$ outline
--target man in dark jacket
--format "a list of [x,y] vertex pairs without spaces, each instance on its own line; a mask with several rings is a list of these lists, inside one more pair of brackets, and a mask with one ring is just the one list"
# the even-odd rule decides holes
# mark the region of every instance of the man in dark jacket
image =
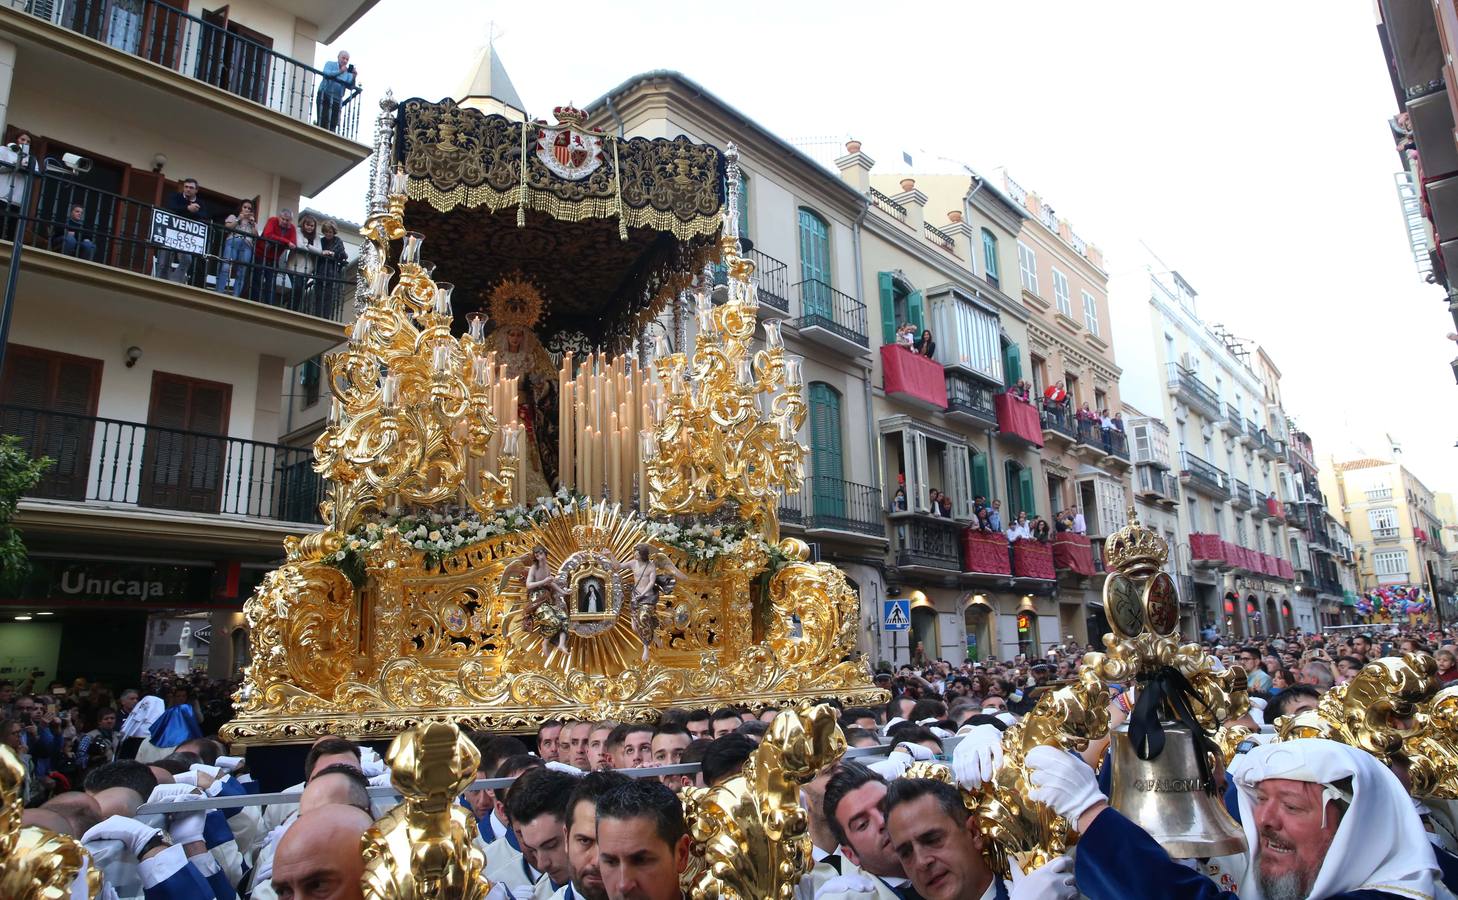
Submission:
[[[164,208],[178,217],[202,221],[207,219],[202,203],[198,195],[199,186],[196,179],[186,178],[180,184],[180,191],[167,197],[164,202]],[[157,254],[157,273],[160,277],[180,283],[191,283],[194,254],[163,248]]]

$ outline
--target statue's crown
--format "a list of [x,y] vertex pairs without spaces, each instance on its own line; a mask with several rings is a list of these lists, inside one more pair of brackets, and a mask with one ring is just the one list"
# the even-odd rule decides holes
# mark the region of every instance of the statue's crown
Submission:
[[1104,548],[1105,560],[1108,569],[1130,576],[1148,575],[1163,568],[1168,558],[1168,543],[1153,531],[1140,524],[1135,509],[1131,506],[1128,511],[1128,524],[1107,539]]

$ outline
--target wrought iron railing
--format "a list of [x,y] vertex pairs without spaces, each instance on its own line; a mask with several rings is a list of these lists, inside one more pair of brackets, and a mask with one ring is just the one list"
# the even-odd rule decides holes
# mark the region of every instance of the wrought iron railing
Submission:
[[896,540],[896,565],[901,566],[918,566],[943,569],[950,571],[961,571],[961,558],[960,535],[962,527],[954,522],[915,517],[897,520],[894,525]]
[[923,222],[923,229],[929,241],[939,246],[946,251],[950,253],[955,253],[955,241],[951,235],[929,223]]
[[322,71],[277,52],[229,27],[226,14],[204,13],[215,21],[195,16],[159,0],[0,0],[8,8],[47,20],[59,26],[302,121],[309,122],[352,140],[357,136],[360,114],[360,87],[337,79],[327,79]]
[[1170,386],[1181,390],[1205,405],[1207,409],[1216,411],[1217,416],[1221,406],[1218,394],[1191,371],[1175,363],[1170,363],[1168,377]]
[[1232,479],[1231,495],[1233,502],[1246,506],[1252,505],[1253,501],[1253,497],[1250,486],[1240,479]]
[[[152,241],[153,206],[78,183],[70,178],[52,174],[33,175],[32,208],[27,215],[16,215],[17,208],[0,203],[0,234],[17,234],[27,244],[113,267],[220,292],[234,297],[341,322],[346,299],[353,297],[355,285],[345,272],[348,260],[338,260],[207,222],[202,253],[176,252]],[[79,206],[81,218],[72,220],[70,211]]]
[[874,537],[885,537],[885,526],[881,492],[878,487],[851,482],[833,476],[815,475],[807,478],[801,492],[801,522],[806,528],[854,532]]
[[997,416],[989,391],[964,373],[948,370],[946,377],[948,412],[968,414],[994,427],[997,422]]
[[1240,411],[1232,404],[1226,404],[1226,417],[1227,421],[1233,428],[1235,433],[1238,434],[1243,431],[1243,420]]
[[783,312],[789,312],[789,272],[787,264],[756,249],[750,249],[748,256],[756,264],[753,277],[759,301]]
[[1107,449],[1110,454],[1118,458],[1126,460],[1130,457],[1126,432],[1113,428],[1108,431],[1106,435],[1108,444]]
[[904,224],[907,218],[907,208],[893,200],[888,196],[874,188],[868,188],[868,194],[871,205],[891,216]]
[[1228,482],[1227,475],[1217,467],[1188,451],[1181,451],[1181,464],[1182,474],[1190,478],[1192,482],[1199,484],[1213,492],[1221,494],[1228,494]]
[[1247,419],[1245,422],[1245,433],[1256,443],[1260,443],[1260,438],[1261,430],[1255,421]]
[[795,321],[798,329],[816,327],[822,328],[844,339],[868,348],[866,308],[863,304],[846,294],[817,279],[807,279],[795,284],[800,300],[801,317]]
[[323,479],[312,470],[313,450],[118,420],[7,405],[0,406],[0,433],[20,436],[22,447],[33,456],[51,458],[52,464],[29,497],[120,505],[201,514],[216,514],[298,522],[318,522],[317,507],[323,493]]
[[1072,409],[1069,402],[1059,403],[1043,400],[1040,404],[1040,416],[1043,429],[1063,435],[1070,439],[1077,440],[1079,436]]

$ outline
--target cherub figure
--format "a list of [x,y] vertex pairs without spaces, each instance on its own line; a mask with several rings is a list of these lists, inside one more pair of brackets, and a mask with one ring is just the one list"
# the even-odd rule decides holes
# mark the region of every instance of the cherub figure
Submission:
[[663,553],[653,554],[651,545],[639,544],[636,548],[635,558],[625,563],[611,560],[605,564],[612,571],[628,570],[634,579],[630,606],[634,629],[643,644],[642,661],[647,662],[651,646],[657,646],[659,621],[657,614],[657,600],[663,589],[659,578],[683,579],[684,575]]
[[549,566],[545,546],[538,544],[525,556],[508,566],[502,575],[499,590],[504,591],[510,580],[523,571],[528,602],[524,614],[525,628],[540,637],[543,656],[550,655],[554,639],[558,650],[566,652],[567,625],[569,620],[566,606],[567,592]]

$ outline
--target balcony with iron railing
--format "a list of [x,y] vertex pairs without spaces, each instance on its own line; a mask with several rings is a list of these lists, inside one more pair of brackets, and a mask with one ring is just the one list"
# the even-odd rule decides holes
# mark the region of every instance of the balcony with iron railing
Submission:
[[851,482],[831,476],[812,475],[805,480],[799,493],[783,495],[779,508],[781,525],[803,528],[808,536],[839,537],[849,540],[866,539],[883,543],[886,534],[881,492],[878,487]]
[[129,509],[297,523],[318,522],[317,506],[323,496],[323,479],[312,470],[313,454],[309,447],[294,447],[105,418],[64,413],[4,404],[0,409],[0,433],[20,437],[20,446],[33,457],[47,457],[53,462],[38,484],[24,495],[36,500],[69,501],[79,515]]
[[1232,479],[1230,494],[1232,507],[1239,509],[1249,509],[1253,503],[1253,495],[1248,484],[1238,479]]
[[204,13],[214,19],[199,18],[161,0],[0,0],[0,11],[28,14],[127,54],[144,59],[194,80],[354,141],[360,120],[360,88],[353,84],[353,72],[328,79],[321,70],[284,55],[228,26],[226,15]]
[[1077,424],[1074,411],[1068,401],[1059,403],[1044,399],[1039,403],[1040,416],[1045,442],[1061,441],[1066,444],[1072,444],[1079,439]]
[[[757,302],[768,312],[789,313],[789,270],[787,264],[757,249],[752,248],[742,254],[754,263],[754,271],[751,279],[756,289]],[[726,266],[719,264],[714,267],[713,275],[716,285],[727,284],[728,271]]]
[[1247,419],[1245,422],[1245,427],[1240,436],[1247,445],[1253,449],[1259,447],[1261,440],[1261,429],[1254,420]]
[[956,255],[955,241],[951,235],[929,223],[923,222],[924,237],[931,243],[952,255]]
[[1272,436],[1268,431],[1262,430],[1260,436],[1261,444],[1255,448],[1263,456],[1273,461],[1282,459],[1285,454],[1284,442]]
[[879,347],[883,380],[883,388],[886,396],[923,409],[937,411],[946,410],[948,403],[947,374],[941,364],[900,344],[884,344]]
[[917,516],[896,518],[892,527],[896,567],[910,571],[941,572],[954,573],[962,571],[961,538],[963,527],[953,521]]
[[1251,515],[1253,519],[1259,519],[1264,520],[1270,516],[1269,495],[1257,490],[1253,490],[1252,497]]
[[1172,505],[1178,502],[1178,482],[1173,476],[1161,469],[1150,466],[1141,465],[1136,467],[1135,482],[1135,489],[1138,494],[1154,502]]
[[1222,429],[1228,434],[1234,436],[1239,436],[1243,431],[1243,420],[1239,409],[1232,404],[1226,403],[1226,414],[1221,423]]
[[888,196],[872,187],[868,189],[868,196],[871,206],[885,213],[903,224],[907,224],[907,208],[893,200]]
[[1076,445],[1080,450],[1085,451],[1095,459],[1100,459],[1109,452],[1105,448],[1104,431],[1099,420],[1083,418],[1075,421],[1077,438]]
[[794,285],[800,301],[800,317],[793,322],[801,337],[848,356],[861,357],[869,352],[866,306],[852,297],[817,279],[806,279]]
[[1223,410],[1218,394],[1206,384],[1193,372],[1176,363],[1168,363],[1168,388],[1175,396],[1194,407],[1208,419],[1213,421],[1222,418]]
[[1188,487],[1198,491],[1214,499],[1221,500],[1229,498],[1228,476],[1222,470],[1188,451],[1181,451],[1181,481]]
[[945,375],[946,387],[946,415],[949,419],[991,430],[996,428],[998,420],[989,389],[979,381],[960,371],[948,369]]
[[[209,222],[197,222],[196,251],[182,253],[157,241],[171,239],[154,228],[153,206],[52,174],[36,175],[32,190],[32,210],[19,216],[19,207],[0,204],[0,227],[5,235],[17,235],[27,246],[49,250],[84,261],[209,291],[206,297],[282,309],[339,323],[356,288],[347,260],[336,260],[321,253],[293,247]],[[74,206],[82,209],[79,221],[69,217]]]

